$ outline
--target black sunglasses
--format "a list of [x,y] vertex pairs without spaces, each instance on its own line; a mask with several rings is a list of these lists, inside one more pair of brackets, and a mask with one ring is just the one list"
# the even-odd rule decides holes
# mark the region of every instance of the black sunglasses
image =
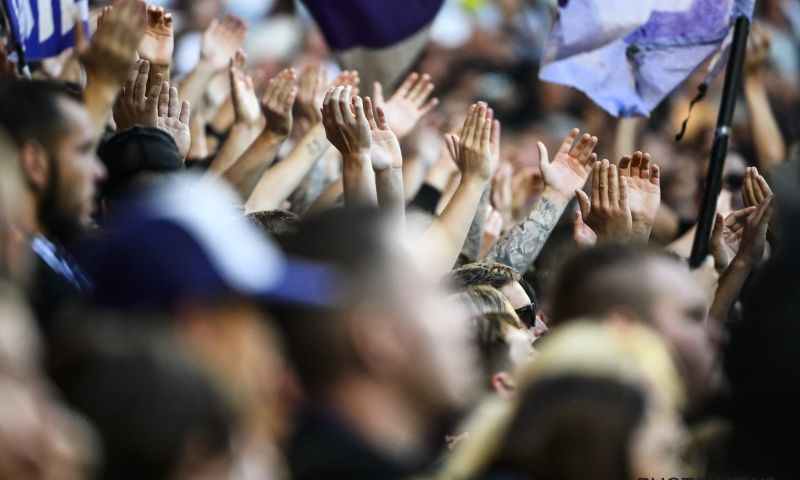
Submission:
[[520,319],[527,328],[533,328],[536,322],[536,306],[532,303],[530,304],[514,310],[515,312]]

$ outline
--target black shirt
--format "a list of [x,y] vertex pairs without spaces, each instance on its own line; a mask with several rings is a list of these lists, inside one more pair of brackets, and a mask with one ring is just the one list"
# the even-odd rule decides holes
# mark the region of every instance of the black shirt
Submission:
[[370,445],[341,419],[331,412],[316,410],[303,415],[288,450],[288,459],[294,480],[346,479],[353,480],[389,480],[410,478],[423,472],[423,465],[404,465]]

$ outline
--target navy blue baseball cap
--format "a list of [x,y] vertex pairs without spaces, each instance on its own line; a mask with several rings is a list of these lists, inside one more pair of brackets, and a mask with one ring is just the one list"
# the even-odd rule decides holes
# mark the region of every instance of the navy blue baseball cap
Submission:
[[99,306],[119,309],[150,308],[169,310],[182,301],[217,298],[221,295],[232,294],[275,304],[299,305],[323,308],[333,306],[342,298],[344,285],[340,276],[332,267],[288,258],[268,238],[249,223],[238,206],[241,202],[225,186],[181,174],[181,181],[169,182],[169,189],[163,186],[140,193],[120,211],[104,233],[83,251],[87,252],[81,262],[93,285],[92,303]]

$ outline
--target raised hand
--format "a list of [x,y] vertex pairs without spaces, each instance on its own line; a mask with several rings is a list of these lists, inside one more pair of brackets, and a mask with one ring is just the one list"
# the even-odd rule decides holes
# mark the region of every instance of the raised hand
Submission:
[[392,169],[396,169],[401,170],[403,165],[402,155],[399,142],[396,136],[390,128],[386,118],[385,113],[381,107],[377,107],[376,113],[373,113],[373,107],[370,97],[364,98],[364,106],[365,114],[371,130],[371,147],[370,152],[373,170],[377,173]]
[[465,178],[488,182],[491,177],[492,169],[491,134],[493,119],[486,104],[480,101],[470,107],[460,137],[453,134],[446,136],[448,147],[451,152],[456,152],[457,164],[462,175],[462,183]]
[[236,54],[242,45],[246,37],[248,29],[247,23],[243,20],[230,14],[220,21],[214,20],[203,34],[201,48],[201,61],[205,62],[214,70],[221,70],[228,66],[230,61]]
[[141,58],[149,61],[152,65],[167,66],[171,65],[172,58],[174,51],[174,42],[173,19],[171,13],[166,13],[163,7],[148,6],[146,19],[147,21],[143,36],[138,45],[138,53]]
[[112,7],[105,7],[98,18],[98,28],[87,48],[80,55],[80,59],[86,69],[89,83],[96,81],[118,89],[129,73],[131,65],[137,61],[137,53],[136,48],[144,34],[145,26],[145,3],[140,0],[120,0]]
[[320,108],[321,104],[320,94],[324,95],[323,86],[325,81],[322,77],[319,63],[309,63],[303,70],[300,76],[299,83],[298,92],[296,100],[297,111],[300,117],[305,120],[311,125],[319,123],[322,119]]
[[651,229],[656,220],[661,198],[660,183],[660,169],[653,161],[649,153],[636,152],[632,155],[623,157],[619,164],[619,175],[627,178],[629,201],[633,222],[633,229],[634,239],[641,243],[647,243]]
[[253,81],[251,77],[243,73],[240,68],[234,65],[234,60],[232,59],[229,71],[229,75],[234,113],[235,123],[240,125],[249,126],[255,125],[261,119],[261,106],[255,92]]
[[710,254],[714,257],[715,267],[721,274],[729,265],[739,250],[740,245],[745,226],[748,218],[756,209],[756,207],[747,207],[747,208],[733,212],[723,219],[723,216],[719,213],[716,214],[715,221],[710,238],[709,245]]
[[428,74],[421,75],[412,72],[406,79],[400,87],[388,101],[384,102],[382,85],[376,81],[374,85],[374,98],[376,106],[383,107],[388,120],[398,138],[403,139],[413,130],[419,120],[438,104],[438,98],[427,99],[435,88]]
[[752,76],[762,74],[769,60],[771,41],[770,35],[761,23],[755,22],[751,31],[751,33],[748,39],[747,51],[745,60],[744,76]]
[[597,234],[584,222],[582,210],[576,213],[573,225],[573,241],[578,249],[585,249],[590,248],[596,245],[598,238]]
[[734,261],[739,261],[751,268],[757,267],[762,260],[765,252],[766,244],[766,237],[770,221],[774,212],[773,201],[774,196],[770,193],[748,217],[743,229],[740,246]]
[[177,88],[171,87],[168,82],[162,82],[158,105],[158,128],[170,134],[175,141],[181,156],[185,159],[188,154],[191,144],[191,133],[190,129],[191,107],[188,101],[180,102]]
[[266,90],[261,100],[261,107],[267,121],[266,130],[278,136],[288,136],[291,131],[293,123],[292,109],[297,95],[297,89],[294,69],[284,69],[277,76],[270,80]]
[[341,86],[329,90],[324,99],[322,111],[323,123],[328,139],[347,161],[348,157],[363,156],[369,156],[372,144],[372,133],[365,113],[362,99],[357,96],[351,98],[353,87],[349,86]]
[[746,169],[744,182],[742,190],[742,194],[744,205],[748,207],[753,206],[757,207],[763,202],[773,193],[765,178],[759,174],[757,167],[749,167]]
[[159,115],[159,99],[164,78],[159,73],[148,94],[147,86],[150,70],[150,63],[146,60],[138,60],[135,64],[130,76],[123,85],[122,91],[113,108],[113,115],[118,133],[138,125],[149,127],[157,127]]
[[628,192],[627,177],[618,175],[617,167],[606,160],[594,163],[592,178],[592,195],[591,202],[585,193],[581,190],[575,190],[579,200],[583,222],[596,233],[598,238],[625,243],[630,239],[632,228],[632,221],[631,212],[628,201]]
[[554,194],[558,195],[566,202],[570,201],[575,191],[583,187],[597,158],[593,151],[597,143],[597,138],[585,133],[578,141],[580,133],[579,129],[573,129],[565,139],[551,163],[544,143],[538,142],[540,157],[540,167],[546,188],[551,189]]

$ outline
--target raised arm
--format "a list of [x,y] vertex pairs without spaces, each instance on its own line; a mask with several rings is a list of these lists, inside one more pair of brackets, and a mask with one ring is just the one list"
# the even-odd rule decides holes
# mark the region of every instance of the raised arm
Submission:
[[454,195],[442,213],[434,222],[425,234],[424,241],[431,246],[434,253],[431,260],[436,271],[444,275],[453,267],[463,246],[482,196],[489,182],[491,175],[491,154],[490,145],[491,141],[492,121],[486,104],[482,102],[471,106],[463,127],[461,138],[454,135],[448,136],[449,148],[457,152],[458,164],[461,171],[461,179]]
[[770,45],[770,38],[763,26],[756,24],[753,29],[749,41],[743,80],[744,92],[749,115],[750,125],[759,165],[765,171],[777,164],[782,163],[786,160],[786,145],[777,121],[770,105],[767,89],[764,79],[766,65],[769,57]]
[[254,190],[257,183],[274,159],[291,131],[292,125],[292,110],[297,90],[294,70],[288,69],[283,71],[271,80],[261,102],[262,108],[266,118],[266,127],[254,142],[237,161],[224,172],[223,177],[239,192],[243,199],[248,199]]
[[121,0],[112,7],[105,7],[98,19],[98,29],[85,51],[80,54],[81,61],[86,68],[87,84],[84,93],[84,101],[93,121],[93,125],[99,139],[110,117],[113,106],[125,79],[130,75],[131,69],[137,59],[136,48],[144,32],[145,24],[145,3],[135,0]]
[[207,171],[211,174],[222,174],[238,159],[243,155],[258,136],[260,131],[263,127],[264,121],[251,77],[245,74],[231,61],[229,72],[229,79],[231,87],[231,94],[234,113],[234,122],[229,132],[228,137],[217,153]]
[[[488,185],[483,193],[465,241],[462,252],[471,260],[478,260],[481,254],[481,246],[483,242],[486,219],[490,206],[491,189]],[[499,120],[493,120],[490,145],[490,149],[492,165],[492,172],[496,172],[500,161],[500,148],[501,126]]]
[[309,171],[329,148],[330,144],[326,138],[325,131],[321,124],[317,124],[310,130],[304,136],[281,161],[273,166],[263,174],[245,205],[246,212],[253,212],[276,209],[285,201],[300,184]]
[[245,39],[248,28],[246,23],[237,17],[230,15],[220,21],[214,20],[202,35],[201,55],[197,65],[181,84],[181,89],[184,99],[188,101],[193,105],[200,105],[207,87],[212,77],[218,72],[229,66],[230,60],[234,58]]
[[370,152],[372,143],[370,126],[365,114],[363,101],[359,96],[352,96],[353,87],[349,86],[341,86],[328,91],[323,103],[323,123],[328,140],[339,150],[343,159],[343,184],[345,205],[377,205],[377,193]]
[[365,113],[370,126],[371,134],[371,146],[370,153],[372,164],[376,179],[376,189],[379,206],[388,212],[401,230],[405,231],[405,200],[403,184],[403,159],[398,139],[389,126],[383,108],[377,106],[377,110],[374,114],[371,99],[367,96],[364,100]]
[[150,76],[147,83],[148,89],[154,85],[157,75],[161,75],[162,80],[171,82],[170,74],[171,64],[174,51],[174,41],[173,18],[171,13],[165,12],[164,8],[151,5],[147,7],[146,28],[137,48],[140,59],[147,60],[150,64]]
[[544,191],[535,203],[526,220],[516,226],[491,248],[486,261],[505,264],[521,272],[525,272],[535,260],[558,221],[577,190],[584,186],[597,156],[592,153],[597,143],[597,138],[585,133],[578,141],[580,131],[574,128],[565,139],[552,163],[549,160],[546,148],[540,141],[539,148],[542,175],[546,186]]
[[730,310],[738,299],[742,289],[749,275],[759,266],[765,253],[767,232],[774,209],[772,203],[773,197],[770,193],[748,217],[744,225],[739,248],[733,260],[719,279],[717,290],[709,312],[709,317],[723,323],[727,320]]

